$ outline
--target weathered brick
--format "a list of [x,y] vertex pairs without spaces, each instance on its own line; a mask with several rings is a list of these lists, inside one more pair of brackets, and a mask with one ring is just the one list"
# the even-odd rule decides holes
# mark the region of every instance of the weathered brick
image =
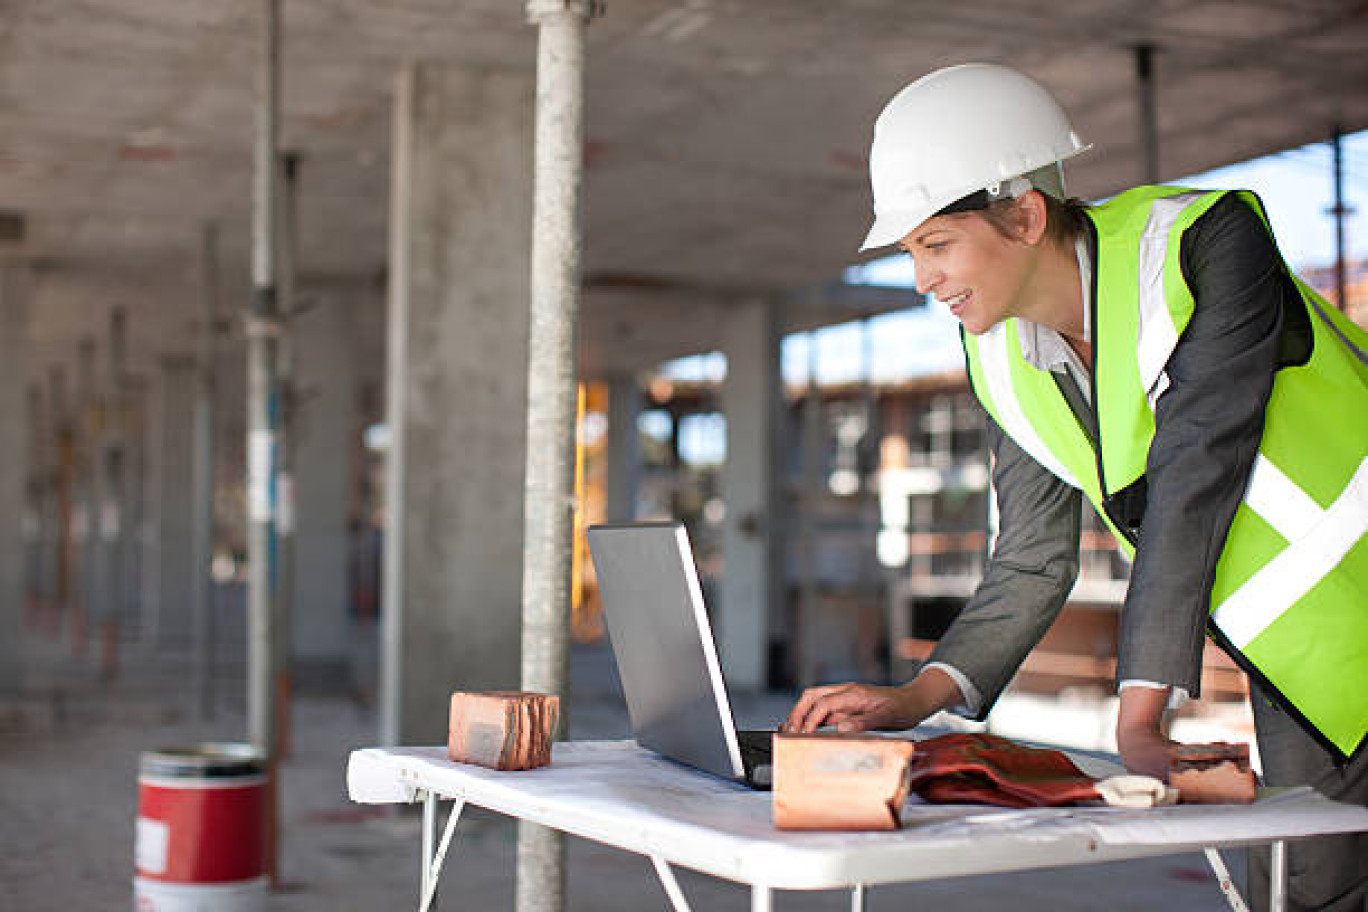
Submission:
[[907,763],[917,747],[909,740],[863,735],[777,733],[774,737],[773,762],[773,815],[776,828],[787,830],[893,830],[900,827],[899,813],[907,794]]
[[502,770],[522,770],[533,769],[550,764],[550,748],[559,715],[559,697],[531,692],[489,692],[485,693],[455,692],[451,699],[449,727],[448,755],[451,760]]

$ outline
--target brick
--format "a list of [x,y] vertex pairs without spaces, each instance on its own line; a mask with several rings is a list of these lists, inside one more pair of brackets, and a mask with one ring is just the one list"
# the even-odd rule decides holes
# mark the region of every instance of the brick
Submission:
[[450,709],[448,755],[455,762],[470,763],[497,770],[527,770],[549,765],[551,744],[559,715],[559,697],[531,692],[457,692],[452,694]]
[[916,748],[913,741],[866,735],[845,735],[833,733],[796,734],[778,733],[774,736],[772,805],[775,826],[782,830],[894,830],[900,828],[900,810],[908,792],[908,763]]
[[1179,744],[1170,748],[1170,765],[1169,784],[1179,790],[1181,803],[1194,804],[1249,804],[1255,800],[1257,783],[1249,764],[1249,748],[1247,744],[1219,742],[1207,744]]

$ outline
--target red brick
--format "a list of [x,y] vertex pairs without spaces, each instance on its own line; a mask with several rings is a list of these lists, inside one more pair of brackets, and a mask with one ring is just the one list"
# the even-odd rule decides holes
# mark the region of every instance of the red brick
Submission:
[[1247,744],[1218,742],[1209,744],[1179,744],[1170,749],[1170,767],[1169,784],[1179,790],[1180,802],[1191,804],[1251,804],[1256,798],[1256,781],[1249,765],[1249,748]]
[[531,692],[491,692],[483,693],[455,692],[451,699],[449,726],[448,755],[451,760],[502,770],[522,770],[533,769],[550,764],[550,748],[559,715],[559,697]]
[[844,735],[832,733],[796,734],[778,733],[773,738],[773,814],[775,826],[783,830],[894,830],[900,827],[899,812],[908,793],[908,761],[916,749],[913,741],[867,735]]

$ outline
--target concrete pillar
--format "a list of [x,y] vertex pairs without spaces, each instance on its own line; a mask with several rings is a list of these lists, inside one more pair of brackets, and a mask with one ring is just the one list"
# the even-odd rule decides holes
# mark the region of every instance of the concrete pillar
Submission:
[[26,390],[28,309],[26,276],[13,267],[0,267],[0,694],[12,694],[19,689],[22,679],[24,596],[24,546],[21,521],[24,511],[27,452]]
[[722,347],[727,359],[727,375],[722,387],[721,399],[727,427],[727,451],[720,484],[726,512],[723,541],[723,570],[717,614],[720,658],[730,687],[740,690],[759,690],[767,684],[769,621],[772,598],[782,590],[782,580],[774,578],[773,542],[776,533],[775,460],[775,430],[781,386],[779,338],[772,301],[751,299],[726,310],[721,327]]
[[166,356],[161,363],[161,385],[158,414],[152,423],[157,431],[150,453],[155,470],[154,490],[149,492],[151,501],[155,503],[155,535],[153,547],[157,555],[155,583],[156,596],[151,607],[153,640],[159,646],[186,647],[190,642],[192,589],[197,576],[192,563],[193,493],[193,438],[196,391],[196,361],[188,355]]
[[389,430],[381,681],[381,739],[383,743],[441,743],[446,737],[449,694],[454,689],[514,688],[519,682],[524,470],[532,162],[533,82],[527,74],[406,65],[397,84],[392,187],[387,404]]
[[296,318],[293,328],[295,408],[291,432],[294,464],[294,564],[292,606],[292,664],[296,680],[334,682],[346,671],[349,623],[348,602],[348,514],[352,489],[357,371],[351,328],[351,298],[334,295],[319,298]]
[[641,471],[637,422],[641,411],[642,395],[635,375],[616,375],[609,380],[609,400],[605,515],[608,522],[628,522],[634,519],[636,503]]

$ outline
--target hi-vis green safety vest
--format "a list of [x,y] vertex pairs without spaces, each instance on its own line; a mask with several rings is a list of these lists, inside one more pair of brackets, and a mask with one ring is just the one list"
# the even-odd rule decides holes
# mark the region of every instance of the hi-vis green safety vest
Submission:
[[[1208,630],[1247,671],[1261,680],[1316,737],[1344,757],[1355,752],[1368,732],[1368,335],[1296,279],[1313,329],[1313,350],[1306,364],[1281,368],[1275,378],[1258,455],[1216,568]],[[1154,407],[1169,382],[1164,370],[1197,305],[1179,267],[1182,234],[1225,194],[1168,187],[1139,187],[1089,211],[1098,239],[1093,295],[1094,401],[1099,443],[1097,452],[1049,372],[1035,368],[1022,357],[1017,319],[1010,318],[977,337],[963,334],[975,393],[1005,432],[1046,469],[1085,493],[1129,552],[1134,546],[1106,514],[1105,501],[1142,478],[1155,429]],[[1252,193],[1239,196],[1267,220]]]

